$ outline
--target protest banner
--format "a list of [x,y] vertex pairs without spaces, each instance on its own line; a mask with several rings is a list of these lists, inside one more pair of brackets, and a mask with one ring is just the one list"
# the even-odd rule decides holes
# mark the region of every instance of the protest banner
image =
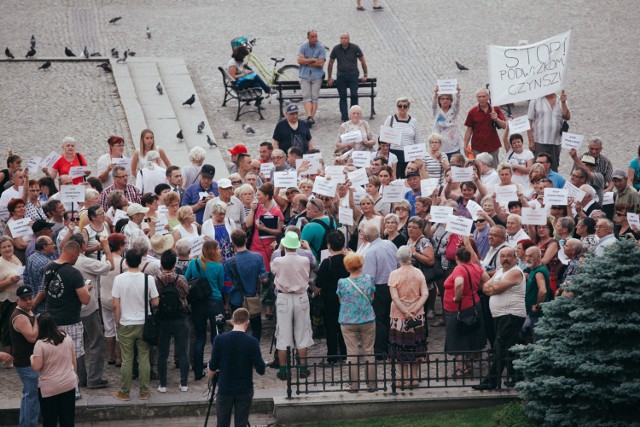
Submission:
[[426,179],[422,179],[421,182],[421,195],[424,197],[430,197],[438,186],[440,181],[436,178],[428,178]]
[[205,239],[206,238],[202,235],[190,239],[191,246],[190,257],[196,257],[200,255],[201,255],[202,249]]
[[26,169],[31,173],[37,173],[37,172],[42,161],[42,157],[33,157],[27,162]]
[[166,229],[168,225],[168,220],[166,216],[162,215],[163,216],[159,215],[156,219],[155,230],[156,233],[164,235],[169,233],[170,232]]
[[60,157],[60,156],[57,152],[53,151],[51,153],[42,160],[41,165],[43,168],[51,168],[56,162]]
[[370,161],[371,159],[369,151],[353,151],[351,155],[354,166],[358,168],[366,168],[370,167]]
[[627,220],[629,224],[629,226],[632,227],[632,231],[633,230],[635,225],[635,229],[640,230],[640,222],[639,215],[635,213],[627,212]]
[[568,65],[571,31],[568,31],[536,43],[520,46],[500,46],[492,45],[488,46],[488,61],[492,104],[497,105],[502,105],[524,101],[542,97],[549,94],[557,92],[564,88]]
[[606,192],[603,194],[603,198],[602,205],[607,205],[614,204],[614,193],[612,192]]
[[365,168],[360,168],[348,173],[348,177],[351,182],[352,186],[363,186],[367,184],[368,182],[368,177]]
[[479,205],[479,204],[472,200],[468,200],[466,207],[472,216],[472,218],[474,221],[478,219],[477,212],[483,208]]
[[544,197],[543,201],[545,206],[558,205],[562,206],[567,205],[568,201],[568,190],[564,189],[550,188],[544,188]]
[[390,203],[395,203],[404,200],[404,193],[407,191],[404,186],[400,185],[389,185],[384,187],[383,202]]
[[31,218],[27,217],[21,219],[9,221],[7,225],[11,233],[11,237],[15,239],[16,238],[33,235],[33,232],[31,227],[30,222],[32,222]]
[[71,166],[69,170],[69,176],[72,178],[81,178],[86,176],[85,172],[90,170],[90,167],[86,166]]
[[[317,175],[322,172],[322,166],[320,162],[317,158],[306,158],[302,159],[296,159],[296,169],[299,174],[308,174]],[[304,162],[307,162],[311,165],[306,169],[300,167]]]
[[497,185],[494,187],[496,196],[496,202],[501,203],[507,203],[511,201],[518,201],[517,192],[517,186],[512,184],[513,185],[500,186],[502,185]]
[[274,173],[274,188],[282,188],[297,187],[297,175],[292,171],[282,171]]
[[111,163],[112,163],[116,166],[121,166],[127,168],[129,167],[130,163],[131,160],[127,158],[111,158]]
[[275,168],[274,164],[271,162],[267,162],[269,163],[261,163],[260,168],[260,174],[261,174],[266,177],[269,177],[271,173],[271,170]]
[[345,183],[346,181],[344,171],[344,166],[329,166],[325,167],[325,178],[331,178],[331,180],[340,184]]
[[457,79],[445,79],[443,80],[437,80],[438,90],[438,95],[449,94],[457,94],[457,83],[458,85]]
[[360,130],[356,130],[354,131],[345,133],[340,135],[341,142],[345,144],[348,144],[359,143],[363,141],[363,136],[361,131]]
[[582,190],[581,190],[570,182],[566,180],[564,187],[562,188],[568,190],[568,197],[571,197],[576,201],[582,202],[586,194],[586,192]]
[[341,207],[343,206],[339,207],[339,215],[338,222],[343,225],[354,225],[353,214],[353,209],[346,207]]

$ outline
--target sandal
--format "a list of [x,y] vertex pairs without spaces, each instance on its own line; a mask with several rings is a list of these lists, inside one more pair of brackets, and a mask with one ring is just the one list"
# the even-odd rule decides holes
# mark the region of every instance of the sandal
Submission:
[[463,369],[457,368],[456,370],[452,376],[452,378],[456,379],[469,377],[471,376],[471,372],[469,368],[467,367]]
[[366,9],[362,6],[360,6],[356,8],[358,9],[356,10],[361,11],[365,11]]

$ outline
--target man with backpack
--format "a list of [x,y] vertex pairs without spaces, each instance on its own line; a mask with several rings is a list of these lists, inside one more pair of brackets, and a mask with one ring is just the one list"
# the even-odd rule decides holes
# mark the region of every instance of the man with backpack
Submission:
[[301,239],[307,242],[315,257],[317,262],[320,263],[321,252],[327,248],[326,237],[329,232],[337,229],[337,224],[333,217],[325,215],[325,209],[324,202],[319,199],[315,198],[307,202],[307,217],[309,222],[302,231]]
[[188,355],[189,331],[189,322],[188,318],[189,308],[186,298],[188,291],[188,285],[185,277],[175,273],[174,269],[177,259],[176,253],[172,249],[162,253],[161,260],[162,273],[156,279],[156,285],[159,296],[159,301],[156,313],[160,321],[160,335],[158,365],[158,371],[160,384],[157,390],[161,393],[167,393],[167,363],[170,347],[171,338],[174,337],[180,371],[180,389],[183,393],[188,391],[189,360]]

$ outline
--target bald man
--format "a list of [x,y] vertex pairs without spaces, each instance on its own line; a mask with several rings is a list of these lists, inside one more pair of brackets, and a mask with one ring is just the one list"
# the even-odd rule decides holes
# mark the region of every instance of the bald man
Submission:
[[467,154],[471,153],[475,156],[480,153],[485,152],[491,154],[494,160],[494,165],[499,164],[498,152],[501,145],[497,129],[504,129],[506,125],[505,117],[499,107],[492,107],[490,104],[490,95],[487,89],[481,88],[476,93],[476,97],[478,105],[470,109],[465,121],[466,131],[464,137],[464,146]]

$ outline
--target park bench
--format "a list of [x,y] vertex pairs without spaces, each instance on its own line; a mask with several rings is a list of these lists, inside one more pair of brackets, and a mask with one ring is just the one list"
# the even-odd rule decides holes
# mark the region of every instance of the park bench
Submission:
[[[296,103],[302,101],[302,95],[299,81],[277,81],[275,89],[278,93],[278,98],[280,110],[280,118],[283,118],[286,107],[289,103]],[[370,119],[373,119],[375,115],[375,98],[377,93],[376,89],[377,85],[377,78],[368,78],[365,82],[359,81],[358,98],[370,98],[371,102]],[[326,79],[321,86],[319,98],[324,99],[340,99],[335,85],[328,87]]]
[[236,99],[238,104],[235,121],[239,121],[240,116],[249,113],[259,113],[260,120],[264,120],[262,113],[263,107],[252,105],[251,102],[255,102],[258,98],[262,96],[262,90],[259,88],[255,88],[239,89],[234,78],[222,67],[218,67],[218,68],[222,75],[225,92],[224,98],[222,106],[226,106],[228,100]]

